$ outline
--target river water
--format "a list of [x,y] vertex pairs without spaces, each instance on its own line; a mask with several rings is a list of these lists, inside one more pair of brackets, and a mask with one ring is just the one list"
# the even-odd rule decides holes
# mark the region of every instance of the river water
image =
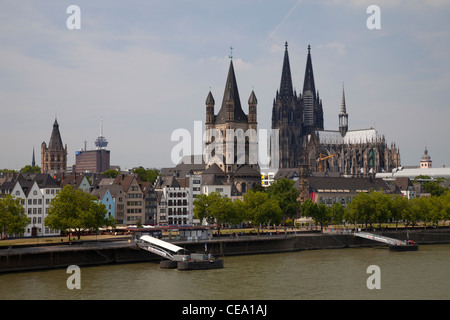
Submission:
[[[176,269],[160,269],[158,263],[141,263],[86,267],[80,269],[80,289],[69,289],[66,283],[71,274],[66,273],[66,269],[0,274],[0,299],[55,299],[59,300],[70,299],[88,300],[93,299],[110,299],[133,300],[148,299],[171,300],[208,300],[212,299],[225,300],[259,300],[362,299],[450,299],[450,245],[421,245],[418,252],[391,252],[386,248],[355,248],[302,251],[287,253],[224,257],[224,269],[200,271],[180,271]],[[368,278],[376,276],[380,288],[369,289],[367,284]],[[367,270],[372,265],[379,266],[379,271],[373,274]]]

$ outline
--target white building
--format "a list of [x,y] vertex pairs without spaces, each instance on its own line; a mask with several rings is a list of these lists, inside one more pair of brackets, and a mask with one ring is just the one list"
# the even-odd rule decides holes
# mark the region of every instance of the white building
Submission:
[[31,176],[20,176],[17,180],[11,192],[14,197],[22,199],[22,203],[25,209],[25,213],[30,220],[30,224],[25,229],[24,237],[49,236],[53,236],[61,234],[59,230],[53,230],[44,224],[44,221],[47,215],[51,200],[57,195],[61,188],[56,183],[49,175],[44,174],[40,174],[33,177]]

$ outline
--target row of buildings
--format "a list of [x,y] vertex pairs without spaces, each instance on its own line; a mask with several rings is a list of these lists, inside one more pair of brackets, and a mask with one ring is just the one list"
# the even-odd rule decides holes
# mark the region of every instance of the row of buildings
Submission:
[[[293,88],[287,42],[286,44],[280,86],[273,101],[272,118],[272,129],[279,130],[279,139],[270,145],[278,146],[276,152],[270,151],[270,156],[277,154],[279,166],[267,169],[260,167],[254,156],[254,152],[258,153],[258,142],[250,135],[245,137],[243,146],[238,144],[235,134],[239,132],[256,132],[258,127],[257,115],[258,101],[254,90],[249,94],[247,114],[242,107],[234,66],[231,58],[220,109],[215,113],[216,102],[211,91],[207,94],[205,103],[206,119],[205,155],[186,156],[176,166],[161,169],[157,181],[144,183],[137,175],[121,173],[113,179],[100,173],[110,168],[110,153],[106,149],[107,141],[102,132],[96,142],[97,150],[81,150],[76,153],[76,164],[73,170],[67,169],[67,145],[63,145],[58,123],[55,119],[49,144],[43,142],[41,148],[41,174],[30,175],[12,174],[0,178],[0,193],[9,193],[22,199],[28,216],[32,221],[26,231],[26,236],[54,235],[59,231],[46,228],[43,222],[51,200],[67,183],[94,195],[103,203],[119,225],[187,225],[198,223],[193,216],[193,202],[196,195],[218,192],[232,199],[241,197],[250,189],[261,186],[268,187],[278,178],[292,179],[299,191],[299,201],[311,200],[331,206],[337,202],[346,206],[358,193],[376,190],[392,193],[404,193],[403,187],[411,188],[410,183],[387,183],[396,179],[377,176],[384,173],[389,174],[401,168],[399,148],[393,143],[389,146],[385,138],[373,128],[350,130],[345,95],[343,87],[338,121],[338,130],[324,130],[322,101],[315,85],[310,45],[308,49],[303,91],[297,94]],[[426,151],[421,166],[424,171],[431,169],[431,160]],[[222,137],[218,140],[214,133]]]

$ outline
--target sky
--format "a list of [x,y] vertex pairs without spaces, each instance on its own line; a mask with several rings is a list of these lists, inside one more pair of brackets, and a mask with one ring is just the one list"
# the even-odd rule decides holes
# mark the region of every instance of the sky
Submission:
[[[31,163],[33,147],[36,153],[36,161],[39,166],[41,142],[48,143],[55,117],[58,121],[63,142],[68,145],[68,165],[74,164],[76,151],[84,148],[95,149],[94,141],[100,135],[100,122],[103,118],[103,134],[108,139],[112,165],[118,165],[123,169],[139,166],[157,168],[174,166],[171,153],[179,142],[170,138],[176,129],[186,129],[194,135],[194,121],[205,121],[205,101],[210,89],[215,99],[217,115],[225,86],[231,50],[243,109],[248,112],[247,100],[253,89],[258,100],[258,128],[270,129],[273,100],[279,87],[285,46],[287,40],[294,87],[301,93],[308,49],[310,44],[316,86],[323,103],[325,130],[337,130],[342,90],[344,83],[350,130],[374,127],[390,144],[395,143],[400,149],[402,165],[418,165],[426,146],[433,161],[433,167],[450,166],[450,0],[288,0],[274,1],[252,0],[130,0],[126,1],[56,0],[1,0],[0,18],[0,168],[19,169]],[[369,29],[366,22],[374,13],[366,10],[373,3],[380,8],[380,29]],[[67,24],[73,13],[66,9],[73,4],[80,8],[80,29],[68,29]]]

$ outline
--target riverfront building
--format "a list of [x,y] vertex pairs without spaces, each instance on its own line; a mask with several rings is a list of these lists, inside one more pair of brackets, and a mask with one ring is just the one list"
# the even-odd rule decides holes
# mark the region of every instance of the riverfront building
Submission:
[[[25,237],[38,236],[50,236],[59,235],[59,230],[53,230],[44,225],[44,220],[48,213],[49,206],[51,201],[59,192],[61,188],[57,182],[48,174],[20,174],[8,183],[3,184],[1,187],[5,193],[10,193],[13,197],[21,199],[21,202],[25,210],[26,215],[30,220],[30,224],[26,226],[24,235]],[[13,188],[8,191],[8,186],[13,185]]]

